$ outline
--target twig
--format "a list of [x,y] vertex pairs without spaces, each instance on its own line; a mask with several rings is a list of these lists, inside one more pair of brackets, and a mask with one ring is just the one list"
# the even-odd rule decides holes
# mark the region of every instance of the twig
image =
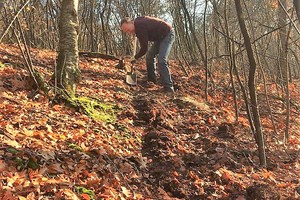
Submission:
[[113,160],[108,157],[107,155],[103,155],[103,157],[107,158],[108,160],[113,166],[117,172],[119,172],[122,177],[126,183],[128,188],[130,189],[133,194],[134,192],[133,188],[129,185],[129,183],[122,172],[120,172],[117,166],[113,161]]
[[11,137],[11,136],[4,132],[4,130],[0,128],[0,135],[4,135],[5,136],[11,140],[13,140],[15,139]]
[[300,31],[299,30],[292,19],[291,18],[287,11],[283,5],[281,1],[282,0],[279,0],[280,7],[282,8],[291,22],[298,34],[300,35]]
[[28,0],[20,9],[16,14],[12,21],[11,22],[3,34],[0,39],[0,44],[2,40],[7,33],[14,22],[20,13],[30,1],[31,0]]
[[255,165],[251,158],[248,157],[250,156],[247,156],[245,152],[242,152],[244,156],[251,165],[255,166]]

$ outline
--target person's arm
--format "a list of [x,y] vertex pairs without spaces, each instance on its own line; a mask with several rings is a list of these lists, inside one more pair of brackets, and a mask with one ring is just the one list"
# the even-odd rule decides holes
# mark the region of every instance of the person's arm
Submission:
[[148,49],[148,33],[145,31],[144,30],[141,34],[137,35],[141,47],[139,51],[134,57],[135,59],[139,59],[141,57],[145,55]]

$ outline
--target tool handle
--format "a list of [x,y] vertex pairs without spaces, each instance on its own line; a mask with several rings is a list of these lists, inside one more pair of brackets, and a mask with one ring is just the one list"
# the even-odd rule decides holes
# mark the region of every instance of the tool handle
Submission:
[[132,63],[130,71],[132,74],[135,70],[135,67]]
[[136,53],[137,39],[137,37],[134,37],[133,45],[133,49],[132,53],[133,53],[132,57],[134,57]]

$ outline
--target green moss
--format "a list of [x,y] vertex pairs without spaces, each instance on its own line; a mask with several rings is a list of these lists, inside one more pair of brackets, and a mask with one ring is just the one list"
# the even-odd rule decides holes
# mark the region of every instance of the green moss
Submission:
[[70,148],[74,149],[78,151],[83,152],[83,149],[79,146],[75,144],[71,143],[67,146]]
[[18,171],[19,170],[23,170],[27,168],[30,168],[34,170],[39,168],[40,167],[36,160],[35,159],[31,157],[27,160],[28,159],[23,159],[19,157],[17,157],[13,160],[17,166]]
[[27,167],[32,169],[35,170],[39,168],[40,167],[36,160],[33,158],[29,158],[28,162],[27,163]]
[[79,107],[89,116],[93,119],[99,121],[109,122],[113,122],[116,120],[115,113],[115,105],[110,103],[100,102],[99,100],[93,99],[86,97],[73,97],[69,102],[75,106]]
[[5,150],[10,153],[15,154],[19,153],[20,151],[12,147],[10,147]]
[[90,199],[94,200],[95,198],[95,196],[94,191],[87,189],[83,187],[77,186],[75,186],[75,191],[80,194],[88,194],[90,198]]
[[25,169],[26,166],[25,165],[22,159],[18,157],[17,156],[14,160],[15,164],[16,163],[18,171],[19,170],[21,170]]

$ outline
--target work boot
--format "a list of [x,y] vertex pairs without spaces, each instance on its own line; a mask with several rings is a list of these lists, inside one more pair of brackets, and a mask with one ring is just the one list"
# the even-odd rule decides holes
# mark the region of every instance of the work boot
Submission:
[[153,84],[157,84],[157,80],[152,78],[148,78],[147,81],[148,82],[152,82]]
[[152,88],[156,86],[156,84],[155,83],[151,81],[147,81],[146,84],[147,89],[148,88]]
[[165,93],[174,94],[175,92],[173,86],[171,87],[164,87],[164,91]]

